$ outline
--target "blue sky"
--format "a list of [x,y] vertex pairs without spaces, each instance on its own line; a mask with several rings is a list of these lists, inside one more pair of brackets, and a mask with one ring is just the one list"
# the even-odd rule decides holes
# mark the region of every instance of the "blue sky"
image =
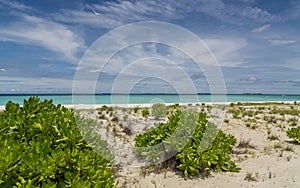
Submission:
[[[237,0],[153,1],[102,1],[98,0],[63,1],[59,0],[41,1],[0,0],[0,93],[71,93],[72,89],[74,76],[81,58],[89,47],[100,37],[108,32],[125,24],[146,21],[159,21],[171,23],[185,28],[194,33],[205,42],[218,61],[226,86],[227,93],[257,93],[300,94],[300,42],[300,0],[289,0],[285,1],[277,0],[268,1],[264,0]],[[163,44],[147,44],[129,47],[116,55],[114,61],[119,62],[111,65],[99,75],[96,92],[110,92],[113,84],[120,73],[121,60],[131,64],[128,54],[140,58],[151,56],[155,53],[161,55],[155,60],[141,60],[136,62],[130,73],[121,76],[123,86],[135,80],[139,80],[132,89],[136,92],[175,92],[176,88],[171,85],[172,81],[184,81],[168,61],[161,60],[162,57],[172,56],[170,60],[178,63],[183,71],[191,78],[198,92],[210,92],[205,73],[195,69],[195,63],[186,58],[183,62],[183,55],[177,51]],[[156,70],[169,71],[167,79],[160,79],[155,74],[151,77],[147,72]],[[96,65],[95,67],[85,67],[89,74],[100,74]],[[148,75],[145,79],[138,79],[137,73]]]

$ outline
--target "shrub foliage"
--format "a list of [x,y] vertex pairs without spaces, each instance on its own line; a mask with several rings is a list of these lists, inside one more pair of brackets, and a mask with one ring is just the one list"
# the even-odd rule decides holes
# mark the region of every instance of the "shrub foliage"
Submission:
[[165,117],[166,117],[167,111],[167,106],[165,104],[161,104],[157,103],[159,104],[153,104],[152,109],[152,117],[153,115],[155,119],[159,119]]
[[[12,102],[6,103],[6,110],[0,116],[0,187],[114,187],[113,170],[108,167],[109,161],[103,158],[92,149],[90,144],[87,144],[82,137],[76,124],[74,112],[59,105],[54,105],[51,100],[46,100],[42,102],[36,97],[30,97],[29,100],[25,100],[22,107]],[[85,124],[81,123],[81,126],[90,126],[91,122]],[[89,130],[84,133],[94,137]],[[106,144],[102,142],[102,148]],[[81,118],[77,120],[84,122]]]
[[[138,156],[149,162],[155,162],[160,161],[162,156],[168,156],[174,150],[178,151],[176,155],[161,163],[157,166],[167,166],[163,164],[170,164],[170,160],[174,162],[177,169],[183,172],[184,176],[187,177],[202,174],[208,170],[219,171],[230,171],[237,172],[240,170],[230,157],[233,148],[236,143],[236,140],[234,136],[226,134],[217,128],[217,126],[207,121],[206,114],[202,113],[186,111],[181,111],[177,110],[171,115],[167,123],[160,123],[154,128],[148,130],[144,133],[136,136],[135,140],[136,142],[135,146]],[[160,143],[165,143],[160,146],[159,150],[156,148],[154,153],[153,147]],[[185,144],[183,138],[187,138],[188,135],[192,135]],[[175,133],[175,136],[170,136]]]
[[287,136],[295,141],[300,143],[300,127],[294,127],[296,128],[292,128],[288,129],[286,133],[287,133]]

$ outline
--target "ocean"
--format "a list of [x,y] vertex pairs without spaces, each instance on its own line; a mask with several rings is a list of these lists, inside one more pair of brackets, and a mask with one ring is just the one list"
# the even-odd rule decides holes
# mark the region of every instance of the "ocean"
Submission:
[[8,95],[0,95],[0,105],[5,105],[9,100],[16,103],[23,104],[23,100],[27,99],[31,96],[39,96],[41,100],[48,99],[52,99],[54,104],[130,104],[165,103],[179,103],[212,102],[244,102],[267,101],[300,101],[300,95],[264,95],[260,94],[256,95],[241,95],[243,94],[238,95],[234,94],[228,95],[216,95],[212,96],[208,94],[190,95],[161,94],[147,94],[115,95],[104,94],[94,95],[79,95],[73,96],[68,94],[62,95],[54,94],[56,95],[47,95],[43,94],[37,95]]

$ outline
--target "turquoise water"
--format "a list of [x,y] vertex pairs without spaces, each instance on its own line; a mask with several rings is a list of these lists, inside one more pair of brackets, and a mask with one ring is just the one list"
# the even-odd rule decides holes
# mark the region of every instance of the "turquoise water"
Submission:
[[[42,100],[47,99],[52,99],[55,104],[117,104],[124,104],[128,103],[131,104],[154,103],[176,103],[209,102],[227,102],[264,101],[300,101],[300,95],[226,95],[228,96],[221,95],[217,95],[213,97],[210,95],[155,95],[100,95],[81,95],[77,96],[67,95],[41,95],[39,96]],[[26,95],[0,95],[0,105],[5,105],[9,101],[15,102],[21,104],[22,104],[24,99],[28,99],[30,97]]]

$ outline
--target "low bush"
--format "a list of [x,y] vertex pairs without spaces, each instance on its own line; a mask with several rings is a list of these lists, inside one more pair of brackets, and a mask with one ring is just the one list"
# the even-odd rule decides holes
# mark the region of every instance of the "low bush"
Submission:
[[295,141],[300,143],[300,127],[295,127],[297,128],[292,128],[288,129],[286,133],[287,133],[287,136]]
[[163,117],[166,117],[167,113],[167,106],[163,104],[153,104],[152,109],[152,117],[153,115],[155,119],[159,119]]
[[[27,100],[25,100],[22,107],[12,102],[7,102],[5,112],[0,115],[0,187],[114,187],[113,171],[109,166],[109,161],[100,156],[92,149],[93,143],[97,143],[98,150],[107,148],[106,142],[98,140],[99,136],[88,127],[94,124],[93,120],[85,120],[79,117],[75,116],[74,112],[59,105],[54,105],[51,100],[46,100],[42,102],[36,97],[31,97]],[[89,137],[91,142],[89,144],[82,138],[81,133]],[[78,123],[83,126],[80,132],[77,126]]]
[[[144,159],[148,162],[156,163],[160,161],[164,161],[156,165],[164,167],[172,161],[178,170],[182,171],[185,177],[193,176],[198,174],[202,174],[207,171],[207,169],[215,171],[230,171],[237,172],[240,170],[235,163],[231,161],[230,157],[233,148],[236,143],[236,139],[231,135],[227,135],[217,128],[217,126],[207,121],[206,114],[202,113],[185,111],[175,111],[169,118],[168,123],[160,123],[154,128],[148,130],[144,133],[136,136],[135,141],[136,152],[139,157]],[[165,160],[163,156],[169,156],[173,151],[178,151],[177,154],[169,159]],[[159,143],[163,143],[158,150],[153,150],[152,146],[159,144]],[[190,139],[184,144],[182,138],[187,138],[188,134]]]
[[146,108],[145,107],[142,111],[142,116],[144,117],[148,117],[150,114],[149,110]]

